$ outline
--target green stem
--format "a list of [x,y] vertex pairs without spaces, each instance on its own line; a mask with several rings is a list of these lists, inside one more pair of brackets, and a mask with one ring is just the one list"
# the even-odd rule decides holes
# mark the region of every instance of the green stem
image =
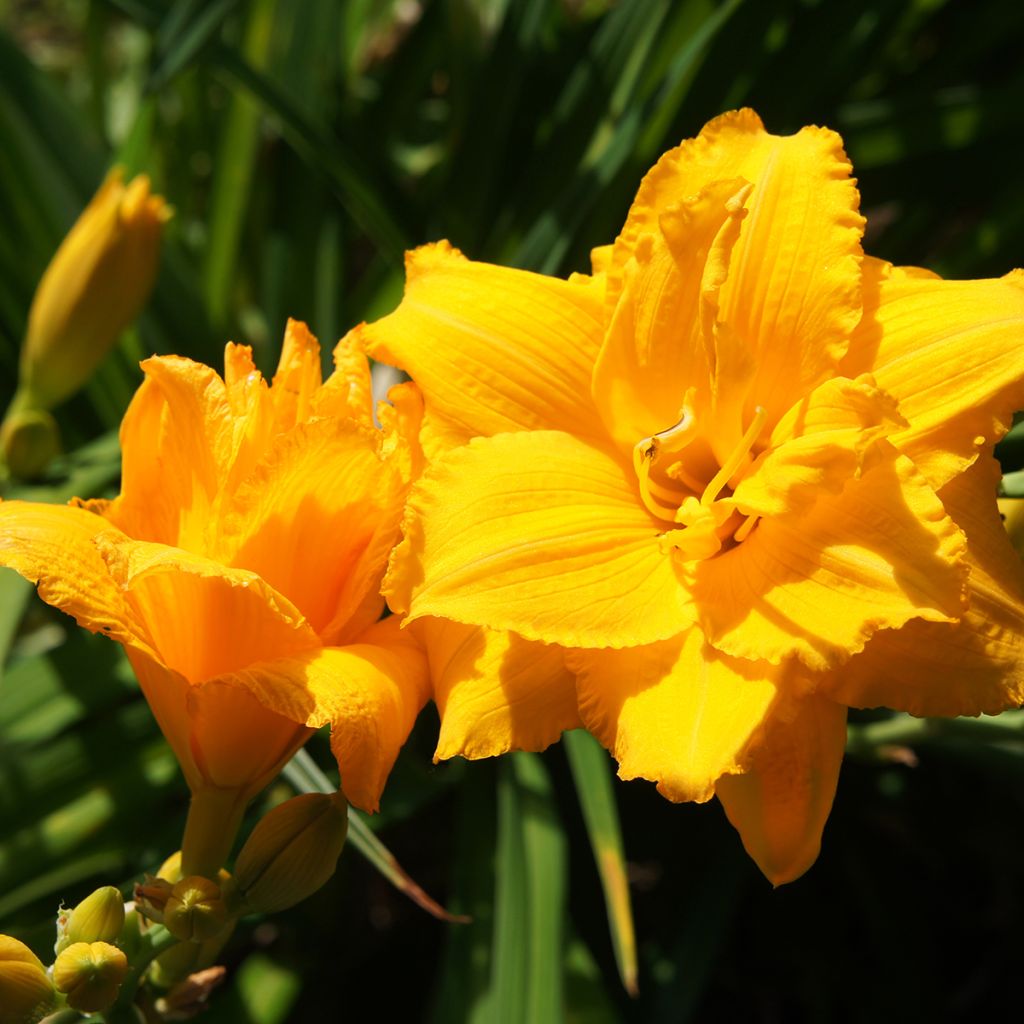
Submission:
[[182,877],[198,875],[215,880],[220,869],[228,858],[242,820],[247,802],[241,790],[228,790],[209,787],[193,791],[185,829],[182,848]]
[[136,991],[147,968],[158,956],[180,942],[161,925],[152,925],[139,937],[139,944],[133,954],[127,974],[122,984],[116,1002],[104,1014],[107,1024],[139,1024],[140,1017],[133,1004]]

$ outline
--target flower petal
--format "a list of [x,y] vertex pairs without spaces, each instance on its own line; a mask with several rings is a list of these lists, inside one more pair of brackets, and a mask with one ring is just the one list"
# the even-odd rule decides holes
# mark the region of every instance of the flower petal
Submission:
[[1018,270],[1000,279],[948,282],[912,269],[896,268],[875,259],[865,262],[865,315],[853,338],[843,373],[873,372],[879,386],[896,397],[910,427],[892,438],[894,443],[913,459],[935,488],[943,486],[973,461],[981,447],[995,443],[1008,427],[1013,413],[1024,406],[1024,371],[1019,345],[1024,328],[1024,272]]
[[128,656],[149,705],[176,756],[191,790],[211,786],[228,789],[240,789],[245,799],[262,790],[278,773],[283,765],[308,738],[313,729],[277,713],[247,690],[218,679],[194,686],[185,677],[139,651],[128,649]]
[[434,761],[459,755],[471,759],[495,756],[514,750],[542,750],[559,739],[563,731],[580,727],[574,678],[565,666],[563,649],[526,640],[516,634],[457,623],[438,618],[423,618],[413,623],[412,630],[427,651],[434,696],[442,722]]
[[430,615],[516,632],[529,639],[572,646],[625,646],[647,643],[677,634],[692,620],[687,593],[678,581],[671,556],[658,546],[663,527],[642,507],[631,472],[606,452],[564,433],[538,431],[477,439],[436,462],[410,494],[404,540],[394,554],[385,590],[394,607],[408,608],[414,618]]
[[525,429],[560,429],[587,435],[600,429],[589,396],[590,377],[601,334],[601,295],[591,278],[568,281],[468,260],[445,242],[408,253],[406,293],[396,312],[358,330],[372,357],[404,368],[421,386],[427,397],[426,428],[442,447],[461,444],[473,436]]
[[820,852],[821,834],[833,802],[846,739],[846,708],[827,699],[810,696],[796,699],[788,706],[782,705],[769,719],[762,741],[751,751],[751,765],[745,774],[722,777],[716,790],[731,823],[740,833],[745,849],[772,884],[777,886],[796,879],[811,867]]
[[232,413],[225,384],[213,369],[177,356],[153,357],[142,363],[147,377],[131,402],[121,426],[122,490],[104,514],[126,533],[135,538],[203,551],[211,513],[231,467],[235,442]]
[[307,420],[312,412],[316,395],[322,381],[319,341],[308,330],[307,324],[288,318],[281,354],[270,391],[274,407],[274,433],[282,433]]
[[826,129],[810,127],[785,138],[766,133],[758,116],[748,109],[716,117],[698,136],[664,155],[644,179],[619,238],[608,275],[607,302],[614,309],[622,283],[621,272],[645,233],[651,233],[662,211],[683,197],[695,195],[710,182],[741,178],[754,186],[720,298],[720,318],[749,345],[758,365],[749,393],[749,404],[765,406],[773,422],[802,395],[833,375],[861,313],[860,278],[862,219],[858,212],[859,198],[840,137]]
[[759,732],[778,694],[771,677],[779,671],[766,665],[727,658],[706,645],[699,628],[691,628],[684,635],[652,645],[618,650],[572,650],[567,662],[577,675],[580,714],[586,727],[617,758],[621,779],[643,778],[657,783],[657,790],[672,801],[706,801],[714,794],[716,781],[723,775],[744,770],[746,749]]
[[218,561],[256,573],[279,593],[287,594],[325,643],[336,644],[351,636],[348,623],[368,594],[375,603],[375,619],[380,611],[379,589],[389,550],[397,540],[407,484],[391,461],[380,457],[380,434],[351,420],[317,419],[302,423],[280,437],[267,456],[237,490],[224,511],[221,543],[213,553]]
[[319,640],[297,608],[252,571],[229,568],[204,557],[167,546],[100,535],[95,542],[113,581],[123,590],[126,603],[140,622],[144,623],[160,661],[195,684],[258,662],[287,656],[320,644]]
[[593,374],[592,395],[608,430],[617,443],[630,451],[640,439],[666,429],[679,422],[686,389],[709,379],[711,363],[702,328],[705,308],[719,288],[745,212],[742,205],[751,188],[741,181],[715,181],[695,195],[673,201],[633,249],[621,272],[619,300],[613,311]]
[[773,430],[768,449],[757,458],[746,477],[736,487],[732,498],[743,513],[774,517],[805,512],[824,494],[838,494],[849,480],[859,475],[865,458],[874,441],[905,425],[891,396],[875,387],[871,377],[865,374],[854,381],[839,377],[825,382],[788,411]]
[[430,693],[425,656],[413,637],[399,630],[397,618],[389,618],[368,629],[353,646],[312,649],[279,661],[254,666],[218,681],[229,685],[245,687],[264,706],[291,720],[315,728],[331,723],[331,747],[339,764],[342,791],[350,802],[366,811],[376,811],[385,782],[399,751]]
[[968,607],[957,625],[913,620],[897,631],[884,631],[875,635],[860,655],[819,683],[820,692],[849,705],[861,707],[883,705],[917,715],[963,715],[994,714],[1024,702],[1024,568],[1004,530],[994,504],[1000,469],[995,460],[985,457],[939,492],[950,516],[965,531],[970,572],[967,589]]
[[734,656],[778,662],[793,655],[815,671],[843,664],[878,629],[898,627],[917,617],[946,623],[959,617],[966,570],[963,560],[963,536],[914,465],[883,440],[877,442],[864,473],[837,495],[825,495],[804,517],[761,520],[747,539],[729,552],[696,564],[693,591],[707,638],[718,649]]
[[111,577],[95,543],[97,536],[104,534],[114,539],[126,539],[102,517],[83,508],[18,501],[0,502],[0,565],[8,566],[38,586],[39,595],[47,603],[74,617],[81,626],[93,632],[102,632],[121,643],[149,647],[149,635],[146,627],[126,600],[123,591]]

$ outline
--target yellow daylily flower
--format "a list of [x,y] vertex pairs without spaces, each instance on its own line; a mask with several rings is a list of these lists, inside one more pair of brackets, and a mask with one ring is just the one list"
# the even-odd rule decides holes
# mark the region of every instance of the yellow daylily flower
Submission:
[[418,623],[435,616],[569,648],[581,720],[616,756],[621,777],[651,779],[672,801],[720,798],[746,847],[773,883],[787,882],[805,871],[817,855],[844,748],[846,707],[882,704],[923,714],[993,713],[1024,699],[1024,589],[1021,568],[996,514],[991,449],[1024,399],[1024,275],[959,283],[864,257],[858,192],[838,135],[814,126],[787,137],[769,135],[752,110],[724,115],[665,156],[647,173],[615,244],[593,252],[594,273],[562,280],[470,261],[444,242],[408,254],[405,297],[395,313],[358,330],[371,355],[405,368],[425,392],[423,444],[433,463],[411,493],[404,531],[384,585],[392,604]]
[[[269,386],[256,369],[248,347],[227,345],[224,378],[208,367],[177,357],[154,357],[142,363],[146,376],[122,423],[123,487],[117,499],[59,506],[11,501],[0,504],[0,561],[37,583],[41,598],[122,644],[193,793],[222,833],[274,774],[316,728],[330,721],[343,792],[353,804],[373,811],[392,764],[427,696],[426,661],[412,637],[400,633],[395,620],[378,621],[384,605],[379,588],[389,551],[398,536],[403,501],[422,458],[415,440],[422,406],[415,384],[399,385],[380,409],[384,429],[374,426],[368,363],[363,353],[339,345],[335,373],[321,383],[319,345],[303,324],[289,322],[278,370]],[[219,864],[189,865],[189,874],[214,873]]]

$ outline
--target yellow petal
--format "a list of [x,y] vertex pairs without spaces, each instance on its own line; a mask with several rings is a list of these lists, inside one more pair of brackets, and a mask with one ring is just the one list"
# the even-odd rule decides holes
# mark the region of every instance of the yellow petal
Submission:
[[839,493],[849,480],[859,475],[866,455],[875,441],[904,425],[893,398],[876,387],[868,374],[854,380],[835,378],[820,386],[789,410],[772,431],[768,449],[757,458],[748,475],[737,486],[733,496],[736,504],[744,513],[775,517],[804,512],[822,495]]
[[406,486],[391,461],[384,462],[379,451],[379,434],[351,420],[316,419],[298,425],[277,440],[264,461],[258,464],[225,507],[222,540],[213,554],[227,565],[250,570],[292,601],[326,643],[336,643],[343,637],[350,620],[369,592],[376,600],[389,551],[397,540]]
[[1005,533],[994,504],[1000,469],[995,460],[985,457],[939,492],[950,516],[965,531],[970,572],[967,589],[968,607],[958,625],[911,620],[901,630],[878,632],[862,653],[820,683],[821,692],[848,705],[861,707],[883,705],[917,715],[963,715],[994,714],[1024,702],[1024,567]]
[[118,540],[101,535],[96,541],[113,581],[123,589],[125,602],[144,625],[161,662],[194,683],[214,678],[256,662],[280,658],[320,644],[315,634],[295,606],[253,572],[229,568],[211,560],[174,548],[140,541]]
[[656,782],[659,793],[674,801],[708,801],[720,776],[744,770],[747,747],[758,735],[778,693],[771,677],[778,672],[767,665],[727,658],[706,645],[699,629],[694,627],[681,636],[657,644],[620,650],[575,650],[568,655],[568,664],[577,674],[580,713],[586,727],[617,758],[621,779],[641,778]]
[[291,720],[315,728],[331,723],[331,745],[339,766],[342,790],[349,801],[364,810],[376,811],[387,776],[429,693],[425,655],[411,636],[399,631],[397,619],[390,618],[370,628],[356,643],[345,647],[309,650],[291,658],[259,665],[224,678],[220,682],[245,688],[264,706]]
[[715,647],[734,656],[778,662],[793,655],[817,671],[844,663],[878,629],[899,627],[914,618],[948,622],[960,616],[965,573],[962,534],[946,513],[941,502],[909,460],[882,440],[872,450],[871,466],[839,494],[822,497],[804,517],[761,520],[747,539],[730,551],[696,565],[693,590],[707,637]]
[[682,194],[665,207],[652,232],[640,237],[622,268],[619,285],[620,292],[593,374],[592,394],[610,435],[629,452],[640,439],[671,427],[680,420],[686,388],[708,380],[713,357],[709,360],[702,324],[705,304],[714,302],[745,212],[742,205],[751,189],[741,181],[715,181],[695,195]]
[[717,792],[729,819],[740,834],[745,848],[771,883],[777,886],[794,880],[808,870],[819,854],[823,828],[832,805],[846,740],[846,707],[811,695],[781,706],[769,719],[762,741],[752,751],[748,773],[721,778]]
[[335,370],[313,398],[313,416],[337,416],[351,418],[368,427],[373,427],[373,409],[372,380],[368,360],[355,332],[351,332],[338,342],[333,352]]
[[757,373],[750,387],[748,404],[766,407],[772,421],[819,383],[833,376],[861,313],[860,274],[862,219],[858,212],[859,198],[839,136],[825,129],[811,127],[786,137],[768,135],[754,112],[744,110],[716,117],[698,136],[664,155],[643,180],[616,247],[608,277],[608,308],[617,303],[622,271],[644,234],[651,234],[662,211],[683,197],[697,195],[709,182],[743,178],[754,186],[720,298],[720,317],[756,355]]
[[38,586],[39,595],[47,603],[74,617],[81,626],[93,632],[101,632],[122,643],[147,646],[148,632],[116,582],[112,579],[94,541],[102,533],[115,540],[126,539],[102,517],[82,508],[15,501],[0,502],[0,565],[8,566]]
[[641,505],[632,472],[604,451],[566,434],[541,431],[479,438],[436,463],[411,493],[403,543],[393,556],[385,591],[396,607],[409,608],[414,618],[429,615],[516,632],[530,639],[572,646],[625,646],[651,642],[677,634],[692,619],[686,592],[676,577],[671,556],[658,544],[662,528]]
[[360,330],[370,356],[405,369],[421,386],[427,396],[426,426],[446,447],[463,443],[471,437],[521,429],[561,429],[585,435],[600,429],[589,396],[590,377],[601,333],[601,302],[599,290],[589,285],[468,260],[445,242],[408,253],[406,293],[396,312]]
[[442,722],[434,760],[459,756],[474,759],[499,755],[512,750],[542,750],[559,739],[563,731],[580,727],[574,678],[565,666],[563,649],[529,641],[512,633],[468,626],[442,619],[425,618],[413,623],[412,630],[427,651],[434,696]]
[[910,427],[893,437],[893,442],[914,460],[935,488],[943,486],[973,461],[980,449],[995,442],[1006,431],[1014,411],[1024,407],[1024,374],[1019,343],[1024,329],[1024,272],[1016,271],[999,280],[949,281],[868,259],[865,265],[865,313],[852,341],[844,372],[872,371],[880,387],[895,396]]

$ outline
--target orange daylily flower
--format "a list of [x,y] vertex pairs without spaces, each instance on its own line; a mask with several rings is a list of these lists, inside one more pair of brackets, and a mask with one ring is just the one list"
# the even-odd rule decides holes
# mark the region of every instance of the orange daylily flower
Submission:
[[[616,243],[594,252],[594,273],[564,280],[473,262],[443,242],[409,254],[405,298],[394,313],[360,331],[371,354],[405,368],[425,392],[423,443],[432,464],[411,494],[403,542],[394,555],[384,590],[417,623],[436,616],[567,648],[582,722],[616,755],[621,777],[652,779],[669,799],[705,801],[717,793],[752,856],[775,884],[797,878],[816,858],[844,750],[846,707],[882,704],[920,714],[991,714],[1024,700],[1024,577],[995,509],[993,446],[1024,399],[1024,275],[959,283],[864,257],[858,193],[839,136],[820,127],[777,138],[748,110],[722,116],[660,160],[645,178]],[[482,707],[481,728],[495,728],[491,706]]]
[[123,490],[116,499],[59,506],[11,501],[0,504],[0,561],[37,583],[41,598],[122,644],[193,793],[227,832],[229,823],[318,727],[328,723],[346,798],[373,811],[395,758],[427,696],[426,662],[412,638],[400,633],[394,620],[379,621],[384,606],[379,588],[389,551],[397,538],[406,491],[419,468],[418,429],[422,403],[414,384],[392,389],[393,406],[381,406],[383,429],[374,426],[368,364],[361,352],[339,345],[335,373],[321,383],[319,345],[303,324],[289,322],[278,370],[269,386],[253,365],[250,348],[228,344],[223,379],[208,367],[177,357],[154,357],[143,362],[146,377],[122,422]]

